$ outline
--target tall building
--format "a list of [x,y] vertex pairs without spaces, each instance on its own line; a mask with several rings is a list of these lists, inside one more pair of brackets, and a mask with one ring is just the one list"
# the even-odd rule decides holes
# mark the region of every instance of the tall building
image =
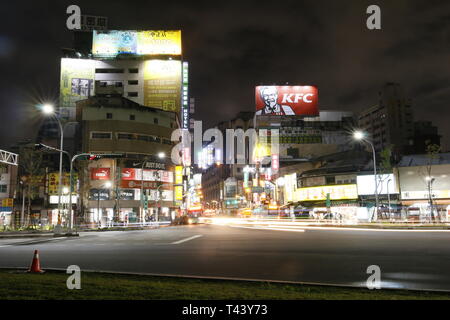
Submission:
[[379,100],[378,104],[361,112],[358,118],[358,127],[368,133],[374,145],[376,152],[380,152],[384,149],[392,146],[394,154],[400,154],[405,152],[413,143],[414,130],[413,119],[413,113],[410,99],[406,98],[402,87],[396,83],[386,83],[379,93]]
[[[169,221],[174,217],[174,212],[177,207],[174,200],[174,167],[171,163],[170,156],[173,145],[171,138],[172,131],[177,127],[175,113],[143,106],[121,96],[93,97],[77,102],[77,120],[80,124],[77,139],[81,144],[80,149],[84,153],[106,154],[110,153],[123,155],[118,159],[111,159],[107,158],[96,161],[80,162],[79,170],[80,182],[80,202],[79,218],[86,223],[95,223],[106,227],[109,222],[140,222],[151,216],[158,217],[158,221]],[[142,210],[144,198],[147,205]]]

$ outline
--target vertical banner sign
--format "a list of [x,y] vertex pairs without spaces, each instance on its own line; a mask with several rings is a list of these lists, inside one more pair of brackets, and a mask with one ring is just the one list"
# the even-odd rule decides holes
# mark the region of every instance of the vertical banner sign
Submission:
[[183,167],[181,166],[176,166],[175,169],[175,184],[178,186],[175,186],[175,200],[183,200],[183,189],[182,185],[183,181]]
[[182,107],[181,110],[182,128],[185,129],[189,129],[189,106],[188,85],[188,62],[183,62],[182,67],[183,67],[182,74],[182,99],[181,103]]
[[278,173],[279,167],[279,155],[277,154],[272,154],[272,160],[271,165],[273,175],[276,175]]
[[243,186],[244,188],[248,188],[249,173],[248,170],[245,170],[244,173],[244,181]]
[[182,70],[181,61],[171,60],[155,60],[148,60],[144,62],[144,105],[166,111],[176,112],[180,112],[182,82],[181,84],[181,77]]

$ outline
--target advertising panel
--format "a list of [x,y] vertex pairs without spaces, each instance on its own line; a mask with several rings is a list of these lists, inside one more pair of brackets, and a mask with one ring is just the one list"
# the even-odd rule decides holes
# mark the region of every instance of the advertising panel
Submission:
[[[48,178],[47,193],[50,195],[57,195],[59,194],[58,190],[59,184],[59,173],[50,173],[48,174]],[[70,182],[70,173],[64,173],[62,179],[62,187],[65,188],[69,188]],[[77,173],[73,173],[73,181],[78,181],[78,175]],[[73,193],[76,193],[76,186],[73,186]]]
[[181,102],[181,77],[181,61],[171,60],[147,60],[144,64],[144,105],[166,111],[180,112]]
[[94,56],[105,57],[114,57],[119,54],[154,55],[181,55],[181,30],[150,30],[146,31],[126,30],[109,30],[105,31],[93,31],[93,37],[92,52]]
[[[393,174],[378,174],[377,177],[377,183],[378,187],[377,190],[379,195],[386,194],[397,194],[398,192],[396,181]],[[363,176],[357,176],[357,186],[359,195],[375,195],[375,182],[374,175],[365,175]]]
[[91,180],[109,180],[110,178],[110,168],[91,168]]
[[81,59],[61,58],[60,99],[60,107],[75,107],[76,101],[82,100],[94,95],[95,60]]
[[177,186],[175,186],[175,200],[183,200],[183,188],[184,187],[180,186],[183,182],[183,167],[181,166],[176,166],[175,169],[175,184],[179,185]]
[[[160,181],[168,183],[173,183],[173,173],[169,171],[161,170],[146,170],[142,171],[142,169],[130,168],[124,168],[120,171],[122,172],[121,176],[123,180],[131,181],[133,180],[138,181],[136,180],[153,181]],[[141,175],[143,171],[143,176]]]
[[304,115],[315,116],[319,115],[318,104],[318,89],[314,86],[257,86],[255,90],[256,111],[256,115]]
[[[147,181],[133,180],[129,181],[125,180],[122,180],[120,186],[121,188],[126,189],[134,189],[138,188],[140,189],[142,184],[144,189],[157,189],[161,184],[158,182]],[[166,190],[170,190],[172,187],[172,185],[167,183],[163,183],[160,189]]]
[[336,185],[332,186],[310,187],[297,189],[296,193],[299,201],[310,201],[327,200],[327,193],[331,194],[330,195],[330,200],[349,200],[358,198],[357,185],[355,184],[350,185]]
[[89,200],[110,200],[110,190],[108,189],[90,189],[89,192]]

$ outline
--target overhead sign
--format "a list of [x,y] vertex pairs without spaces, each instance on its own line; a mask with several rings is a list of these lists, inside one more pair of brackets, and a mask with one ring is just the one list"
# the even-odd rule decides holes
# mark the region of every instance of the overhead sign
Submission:
[[318,106],[318,89],[314,86],[257,86],[255,90],[256,111],[256,115],[304,115],[315,116],[319,115]]
[[329,194],[329,200],[349,200],[358,198],[357,185],[355,184],[351,184],[349,185],[336,185],[330,186],[310,187],[297,189],[296,193],[298,200],[296,201],[310,201],[327,200],[327,194]]
[[150,30],[146,31],[126,30],[113,30],[101,31],[93,30],[93,39],[92,52],[94,56],[105,57],[114,57],[120,54],[149,55],[181,55],[182,50],[181,39],[181,30]]

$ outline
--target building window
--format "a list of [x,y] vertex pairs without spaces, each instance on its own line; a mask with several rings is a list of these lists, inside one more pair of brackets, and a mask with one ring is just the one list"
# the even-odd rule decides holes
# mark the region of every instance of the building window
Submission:
[[118,133],[117,135],[117,139],[124,140],[134,140],[136,137],[136,135],[127,133]]
[[131,85],[138,85],[138,80],[128,80],[128,84]]
[[1,184],[0,187],[0,193],[7,193],[7,185],[5,184]]
[[106,118],[108,119],[112,119],[113,118],[113,114],[111,113],[106,113]]
[[138,73],[138,68],[130,68],[129,71],[129,73]]
[[335,178],[336,177],[332,176],[330,177],[326,177],[326,182],[327,186],[329,184],[334,184],[336,183]]
[[130,115],[129,119],[131,120],[135,120],[135,115],[131,114],[133,115]]
[[138,97],[138,92],[128,92],[128,97]]
[[91,132],[91,139],[112,139],[112,133],[110,132]]
[[124,69],[112,68],[96,68],[95,71],[97,73],[124,73]]

